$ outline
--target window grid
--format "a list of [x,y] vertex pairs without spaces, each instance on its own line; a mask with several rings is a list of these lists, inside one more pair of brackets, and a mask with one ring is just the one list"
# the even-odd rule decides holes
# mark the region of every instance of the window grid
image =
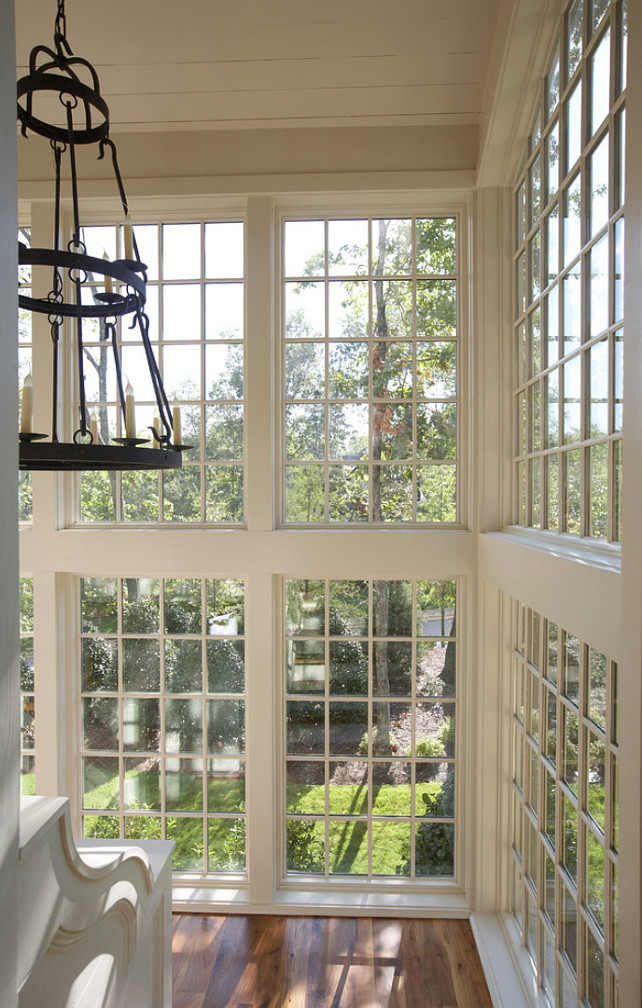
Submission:
[[[18,367],[19,389],[23,390],[25,378],[33,372],[33,352],[32,313],[19,307],[18,318]],[[18,507],[19,519],[21,523],[31,522],[33,518],[33,501],[32,472],[20,470],[18,480]],[[31,282],[32,278],[31,267],[27,265],[20,265],[18,269],[18,290],[20,296],[31,296]],[[18,241],[25,245],[30,246],[31,234],[30,228],[21,226],[18,230]],[[19,406],[19,423],[22,430],[22,397]]]
[[82,631],[80,635],[83,721],[81,750],[84,836],[175,839],[173,869],[203,875],[245,871],[245,760],[244,583],[235,580],[90,578],[80,581]]
[[[82,522],[150,523],[155,522],[241,524],[244,518],[243,490],[244,422],[243,278],[244,274],[243,222],[217,221],[136,225],[133,230],[141,258],[148,267],[146,312],[150,320],[150,336],[170,405],[181,407],[182,442],[193,447],[182,455],[182,469],[164,472],[92,473],[80,477],[80,514]],[[84,324],[87,404],[96,417],[101,441],[122,434],[122,417],[116,405],[115,371],[103,321],[97,319]],[[137,435],[152,439],[150,428],[158,411],[136,332],[118,323],[124,384],[130,381],[135,393]],[[123,243],[122,227],[96,226],[83,229],[89,254],[117,256]],[[88,277],[83,296],[88,300],[103,287]]]
[[430,877],[453,878],[457,872],[455,833],[456,732],[458,700],[456,688],[456,582],[293,580],[285,583],[286,654],[285,659],[285,871],[291,882],[301,872],[321,880],[340,877],[373,882],[388,877],[426,882]]
[[515,193],[515,254],[516,440],[515,453],[516,521],[521,525],[612,541],[621,539],[622,296],[624,223],[623,140],[626,33],[625,5],[614,1],[599,8],[575,0],[568,7],[542,86],[542,98],[529,143],[530,152]]
[[514,602],[513,696],[513,848],[512,910],[540,987],[551,1004],[613,1008],[618,1004],[618,789],[617,664],[521,603]]
[[284,433],[282,447],[284,463],[283,520],[288,524],[372,524],[391,523],[446,524],[458,522],[457,485],[458,436],[457,339],[459,333],[457,219],[409,217],[392,220],[374,218],[295,220],[284,221],[283,342]]
[[35,795],[35,719],[33,619],[33,579],[29,577],[21,577],[19,582],[20,604],[20,674],[21,740],[20,745],[21,767],[21,794]]

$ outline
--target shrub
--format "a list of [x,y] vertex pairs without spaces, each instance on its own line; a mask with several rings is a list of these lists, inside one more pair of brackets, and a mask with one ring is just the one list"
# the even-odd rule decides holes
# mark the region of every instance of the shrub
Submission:
[[287,868],[294,871],[320,873],[324,871],[325,864],[323,843],[317,836],[315,822],[308,820],[300,820],[292,819],[287,821]]
[[445,755],[445,747],[441,738],[434,738],[423,736],[416,741],[416,756],[426,758],[437,758]]
[[[372,733],[364,732],[358,746],[358,750],[360,754],[367,755],[368,751],[368,741],[371,734],[372,740],[373,751],[376,751],[377,745],[377,736],[378,728],[375,726],[372,731]],[[390,748],[392,752],[395,752],[398,746],[392,730],[389,735]]]

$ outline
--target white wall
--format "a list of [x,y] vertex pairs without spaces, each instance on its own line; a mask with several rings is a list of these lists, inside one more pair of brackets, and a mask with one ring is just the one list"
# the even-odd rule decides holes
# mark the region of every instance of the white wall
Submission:
[[2,716],[0,724],[0,1004],[5,1008],[11,1008],[16,1002],[17,902],[16,880],[18,831],[18,714],[17,512],[15,471],[17,473],[17,376],[16,343],[17,309],[16,274],[17,267],[16,132],[14,25],[13,4],[5,0],[0,6],[0,197],[0,350],[2,362],[0,369],[0,463],[3,475],[0,479],[0,709]]

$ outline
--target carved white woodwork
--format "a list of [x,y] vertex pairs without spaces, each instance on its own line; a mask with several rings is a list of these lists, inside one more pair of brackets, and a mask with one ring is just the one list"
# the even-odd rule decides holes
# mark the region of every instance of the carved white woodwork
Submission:
[[18,970],[19,1008],[171,1008],[171,842],[156,840],[132,843],[116,840],[74,840],[71,833],[68,798],[31,797],[22,799],[18,875],[19,903],[19,947]]

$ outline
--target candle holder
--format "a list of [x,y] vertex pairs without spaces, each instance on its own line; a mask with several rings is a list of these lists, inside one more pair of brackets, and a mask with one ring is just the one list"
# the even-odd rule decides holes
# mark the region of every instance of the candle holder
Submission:
[[118,437],[114,437],[111,441],[130,447],[136,447],[143,444],[148,444],[150,439],[146,438],[136,438]]
[[29,443],[33,441],[45,439],[47,435],[43,433],[27,432],[19,432],[19,438],[20,442],[25,443]]
[[[52,248],[30,248],[19,242],[19,264],[51,268],[51,291],[42,298],[19,293],[20,308],[47,316],[50,325],[52,356],[51,434],[20,434],[19,455],[21,469],[89,469],[99,470],[173,468],[181,466],[181,451],[158,438],[159,448],[141,448],[148,440],[137,438],[114,438],[115,444],[84,443],[81,439],[91,434],[85,392],[85,349],[83,343],[83,319],[103,319],[105,339],[111,343],[116,373],[117,406],[122,416],[122,430],[126,429],[126,397],[123,385],[120,350],[116,326],[118,320],[131,315],[130,329],[138,329],[161,423],[169,433],[173,428],[171,412],[149,337],[149,319],[145,313],[147,268],[141,261],[129,214],[129,209],[120,172],[115,144],[109,137],[109,109],[101,94],[97,73],[88,61],[74,55],[66,37],[65,0],[57,0],[53,48],[38,44],[30,53],[28,74],[17,82],[18,118],[25,138],[30,131],[46,140],[54,154],[55,224]],[[112,261],[87,254],[79,214],[76,147],[98,145],[98,159],[110,159],[124,217],[124,257]],[[72,442],[60,442],[58,435],[58,404],[66,399],[59,390],[59,354],[64,320],[70,319],[77,388],[79,429]],[[63,156],[68,156],[73,220],[71,241],[64,243],[59,229],[63,217]],[[93,294],[93,304],[82,299],[90,277],[107,289]],[[116,283],[119,291],[109,289]]]

